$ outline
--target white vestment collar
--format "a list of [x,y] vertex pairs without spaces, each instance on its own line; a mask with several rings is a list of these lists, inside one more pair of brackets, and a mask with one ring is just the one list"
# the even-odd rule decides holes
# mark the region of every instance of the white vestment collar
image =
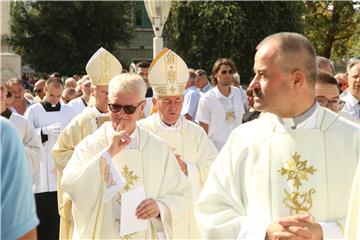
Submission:
[[156,113],[155,118],[155,122],[158,127],[159,130],[162,131],[176,132],[180,132],[182,123],[182,118],[179,116],[178,120],[173,125],[169,126],[164,123],[161,119],[159,113]]

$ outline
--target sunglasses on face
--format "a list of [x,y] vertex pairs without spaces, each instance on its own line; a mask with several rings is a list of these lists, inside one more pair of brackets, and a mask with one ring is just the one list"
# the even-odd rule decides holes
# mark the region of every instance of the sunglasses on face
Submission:
[[6,97],[8,98],[12,97],[12,93],[8,91]]
[[223,70],[220,72],[222,75],[229,74],[233,74],[233,70],[232,69],[230,70]]
[[117,113],[121,111],[122,108],[126,114],[133,114],[143,101],[141,101],[137,106],[127,105],[123,106],[119,104],[108,104],[109,108],[110,111],[114,113]]

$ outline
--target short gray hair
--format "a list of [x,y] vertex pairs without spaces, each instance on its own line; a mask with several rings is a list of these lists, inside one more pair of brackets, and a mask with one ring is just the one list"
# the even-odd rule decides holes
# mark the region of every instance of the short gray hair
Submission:
[[113,77],[109,83],[109,97],[113,97],[114,96],[120,92],[137,93],[140,98],[141,96],[141,100],[145,99],[146,89],[146,85],[143,79],[139,75],[132,73],[123,73]]
[[19,84],[23,87],[25,87],[23,81],[21,79],[17,78],[12,78],[8,79],[5,83],[5,84],[7,88],[11,86],[9,85],[15,85]]

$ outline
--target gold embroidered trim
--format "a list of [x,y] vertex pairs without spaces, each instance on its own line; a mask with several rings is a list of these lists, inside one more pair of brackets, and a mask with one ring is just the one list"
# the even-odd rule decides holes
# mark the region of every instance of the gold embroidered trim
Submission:
[[301,155],[295,152],[291,160],[286,161],[286,165],[278,170],[281,175],[282,176],[286,175],[287,177],[286,182],[293,181],[293,185],[296,190],[290,192],[286,189],[284,189],[285,195],[283,202],[288,209],[290,210],[290,214],[296,214],[300,212],[308,212],[311,208],[313,203],[312,200],[312,196],[317,191],[313,188],[304,191],[300,191],[300,187],[304,184],[302,183],[309,180],[309,175],[312,175],[318,170],[312,166],[307,166],[309,161],[305,160],[301,161]]

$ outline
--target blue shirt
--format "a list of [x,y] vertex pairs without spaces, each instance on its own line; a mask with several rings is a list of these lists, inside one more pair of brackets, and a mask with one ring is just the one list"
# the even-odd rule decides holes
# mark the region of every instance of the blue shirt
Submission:
[[24,147],[15,130],[11,123],[4,118],[0,116],[0,153],[1,157],[0,161],[1,169],[1,206],[0,210],[1,218],[1,239],[16,239],[24,235],[37,226],[39,222],[36,213],[34,196],[32,190],[32,181],[29,164],[26,158]]

